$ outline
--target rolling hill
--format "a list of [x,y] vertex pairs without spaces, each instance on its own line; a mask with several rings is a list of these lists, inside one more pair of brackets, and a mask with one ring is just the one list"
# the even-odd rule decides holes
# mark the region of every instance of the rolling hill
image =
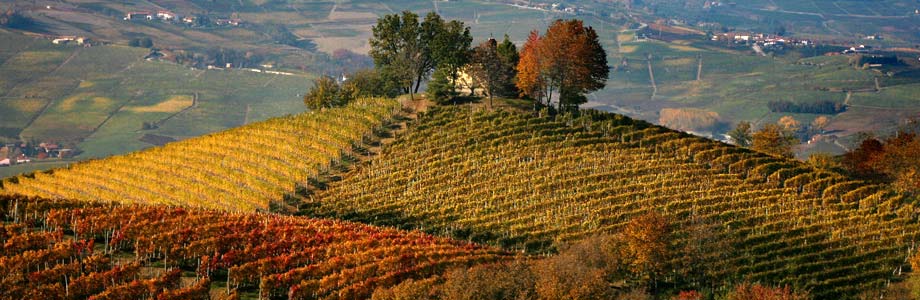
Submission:
[[551,251],[554,245],[603,233],[617,234],[631,218],[653,211],[664,214],[677,229],[673,243],[684,250],[673,262],[701,275],[702,286],[722,286],[744,281],[762,282],[809,291],[818,299],[835,299],[882,288],[903,265],[919,230],[911,201],[880,186],[854,180],[792,160],[773,157],[612,114],[586,112],[582,117],[560,116],[554,118],[507,111],[490,112],[463,107],[438,107],[426,113],[379,156],[314,195],[301,207],[304,214],[414,229],[531,253]]
[[294,191],[296,185],[328,168],[332,163],[341,161],[343,154],[351,152],[353,146],[399,111],[401,105],[393,99],[369,98],[356,101],[345,107],[276,118],[209,135],[172,143],[165,146],[109,158],[78,163],[66,168],[8,178],[3,181],[3,193],[91,201],[177,205],[239,211],[269,210],[271,204],[281,205],[283,196]]

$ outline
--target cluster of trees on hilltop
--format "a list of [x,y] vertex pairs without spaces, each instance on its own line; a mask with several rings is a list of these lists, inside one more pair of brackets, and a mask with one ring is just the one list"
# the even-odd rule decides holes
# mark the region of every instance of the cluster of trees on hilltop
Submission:
[[559,94],[558,109],[574,108],[587,101],[584,94],[604,88],[609,72],[605,51],[599,42],[597,34],[591,26],[585,27],[581,20],[558,20],[551,24],[542,36],[536,31],[532,31],[522,49],[520,62],[517,67],[518,73],[517,86],[525,95],[550,105],[554,92]]
[[422,84],[435,69],[441,70],[447,78],[457,79],[460,69],[469,62],[472,39],[469,28],[457,20],[445,21],[436,12],[428,13],[420,23],[418,15],[409,11],[405,11],[400,14],[387,15],[379,19],[377,23],[372,29],[373,35],[370,41],[371,48],[369,55],[373,58],[376,69],[384,79],[387,86],[409,94],[413,98]]
[[[374,62],[375,82],[372,87],[374,95],[409,94],[413,100],[423,83],[430,78],[427,94],[438,103],[447,103],[457,98],[464,89],[474,96],[479,91],[490,98],[490,107],[495,96],[529,98],[549,106],[556,103],[559,110],[576,108],[587,101],[585,94],[603,88],[609,74],[605,52],[594,29],[579,20],[558,20],[552,23],[542,35],[534,29],[520,51],[507,35],[501,42],[491,38],[473,47],[470,28],[458,20],[444,20],[435,12],[428,13],[421,22],[418,15],[408,10],[398,14],[387,15],[379,19],[372,31],[370,56]],[[315,89],[321,89],[304,100],[313,107],[335,106],[348,97],[334,96],[331,78],[322,78],[315,82]],[[360,84],[352,87],[363,89]],[[338,89],[344,89],[340,83]]]

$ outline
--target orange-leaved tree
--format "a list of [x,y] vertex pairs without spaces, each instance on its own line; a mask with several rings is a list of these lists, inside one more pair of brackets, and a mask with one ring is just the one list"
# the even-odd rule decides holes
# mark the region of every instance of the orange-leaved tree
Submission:
[[640,280],[649,282],[653,290],[657,288],[657,282],[669,268],[669,262],[674,251],[671,243],[672,237],[672,230],[671,225],[667,218],[656,212],[652,211],[644,215],[638,216],[631,219],[621,234],[621,238],[625,245],[623,256],[631,261],[629,268]]
[[551,103],[553,93],[559,93],[558,105],[559,109],[576,107],[586,101],[584,94],[601,89],[605,86],[609,72],[606,53],[598,40],[597,34],[591,26],[586,27],[581,20],[560,20],[552,23],[543,36],[537,36],[536,32],[532,32],[523,48],[517,70],[519,74],[517,86],[528,96]]

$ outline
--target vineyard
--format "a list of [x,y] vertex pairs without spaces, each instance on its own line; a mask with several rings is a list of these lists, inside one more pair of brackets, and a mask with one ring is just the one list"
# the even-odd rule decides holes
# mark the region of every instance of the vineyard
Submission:
[[[435,276],[452,267],[508,260],[511,256],[498,250],[420,233],[386,229],[346,222],[259,214],[243,214],[162,206],[118,205],[9,196],[1,196],[0,201],[0,217],[4,221],[0,233],[0,299],[209,299],[237,299],[244,293],[256,293],[248,297],[304,299],[368,299],[375,288],[391,286],[410,278],[420,279]],[[210,284],[218,282],[226,288],[216,289]]]
[[276,118],[139,152],[76,164],[66,169],[60,169],[4,180],[0,193],[92,201],[177,205],[237,211],[268,210],[269,205],[295,189],[296,184],[301,183],[327,169],[331,163],[339,160],[364,138],[400,110],[399,102],[391,99],[371,98],[356,101],[345,107]]
[[406,134],[397,138],[381,155],[315,195],[300,208],[307,214],[411,229],[533,253],[551,251],[555,245],[600,233],[619,233],[631,218],[653,211],[664,214],[676,228],[674,244],[684,251],[672,262],[692,277],[688,286],[728,286],[744,281],[787,285],[821,299],[852,297],[866,291],[879,291],[902,269],[919,231],[915,209],[906,199],[879,186],[854,180],[792,160],[773,157],[612,114],[589,112],[577,118],[570,116],[547,117],[511,112],[484,112],[466,108],[435,108],[421,115]]

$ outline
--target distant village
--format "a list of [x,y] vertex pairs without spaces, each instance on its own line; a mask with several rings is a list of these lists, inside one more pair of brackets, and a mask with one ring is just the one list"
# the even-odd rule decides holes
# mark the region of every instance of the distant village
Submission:
[[584,10],[577,6],[570,4],[555,2],[557,3],[530,3],[530,1],[525,2],[515,1],[517,3],[509,3],[508,5],[515,7],[526,9],[537,10],[547,12],[574,14],[577,15]]
[[8,167],[13,165],[30,163],[37,160],[56,159],[61,159],[73,157],[76,153],[75,149],[65,148],[55,143],[45,142],[37,144],[25,143],[16,142],[18,143],[8,143],[0,147],[0,167]]
[[161,10],[156,12],[148,11],[139,11],[127,12],[123,20],[128,21],[150,21],[157,20],[169,23],[183,23],[189,26],[205,26],[209,25],[224,26],[240,26],[244,22],[238,18],[217,18],[210,22],[210,18],[203,15],[189,15],[181,17],[177,14],[170,11]]

